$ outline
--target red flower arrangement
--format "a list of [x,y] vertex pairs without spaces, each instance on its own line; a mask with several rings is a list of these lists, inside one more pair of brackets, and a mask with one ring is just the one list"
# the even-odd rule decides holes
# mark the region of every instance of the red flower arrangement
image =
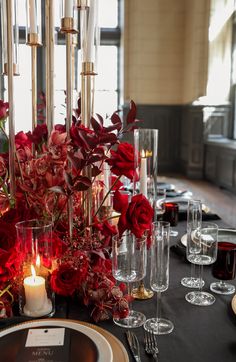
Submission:
[[[53,244],[58,266],[51,271],[51,286],[56,293],[65,296],[77,295],[80,301],[91,307],[91,315],[96,321],[110,318],[110,315],[124,317],[128,314],[128,304],[123,283],[117,286],[113,277],[110,256],[112,236],[117,234],[116,226],[111,224],[111,219],[99,216],[99,209],[103,203],[97,209],[93,205],[90,226],[84,218],[83,197],[87,197],[87,190],[94,187],[96,178],[101,174],[103,163],[107,162],[116,176],[113,180],[114,202],[114,207],[120,214],[118,225],[120,235],[126,230],[131,230],[137,237],[141,237],[146,230],[150,228],[153,216],[153,211],[147,199],[141,195],[133,196],[131,203],[118,192],[122,185],[119,179],[122,175],[132,180],[135,176],[133,147],[127,143],[120,143],[119,140],[124,133],[133,129],[137,126],[135,102],[130,102],[130,110],[126,119],[127,126],[124,127],[117,111],[110,118],[111,125],[106,127],[103,118],[99,115],[91,119],[91,129],[86,128],[81,124],[80,113],[80,102],[73,117],[73,123],[70,130],[70,139],[68,139],[64,126],[56,125],[49,136],[46,124],[39,125],[31,132],[26,133],[20,132],[15,136],[16,151],[15,164],[15,173],[16,191],[15,200],[10,200],[9,191],[8,154],[0,154],[0,289],[8,288],[10,284],[14,285],[14,280],[17,276],[17,246],[15,228],[15,222],[37,218],[44,218],[46,222],[53,220],[54,228]],[[69,232],[67,212],[67,200],[72,197],[73,201],[73,236],[69,239]],[[2,122],[6,117],[7,103],[0,102],[0,115]],[[85,171],[89,167],[91,177],[87,177]],[[9,316],[9,303],[6,303],[6,309]],[[3,300],[0,291],[0,300]],[[113,151],[112,147],[118,148]]]

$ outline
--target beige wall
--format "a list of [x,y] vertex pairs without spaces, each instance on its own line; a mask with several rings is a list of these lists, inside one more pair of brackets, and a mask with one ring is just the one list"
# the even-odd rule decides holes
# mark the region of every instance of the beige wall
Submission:
[[205,87],[207,61],[208,0],[125,0],[124,50],[124,101],[132,99],[138,104],[184,104],[189,103],[202,94]]

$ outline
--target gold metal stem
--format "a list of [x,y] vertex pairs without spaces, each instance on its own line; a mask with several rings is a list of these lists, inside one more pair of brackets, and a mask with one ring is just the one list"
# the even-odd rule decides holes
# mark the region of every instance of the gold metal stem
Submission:
[[[66,115],[67,113],[66,122],[66,128],[68,141],[70,138],[70,129],[72,122],[72,95],[73,91],[72,80],[72,71],[73,67],[72,60],[72,46],[73,34],[68,32],[67,34],[66,32]],[[70,196],[68,202],[68,214],[69,232],[69,236],[71,241],[72,241],[73,231],[73,200],[72,196]],[[71,169],[71,165],[69,163],[69,170]]]
[[32,45],[31,48],[31,64],[32,84],[32,131],[34,130],[37,125],[37,47],[36,45]]
[[46,6],[45,13],[46,11],[46,32],[45,30],[46,38],[46,119],[48,131],[49,135],[53,129],[54,121],[54,42],[55,44],[54,35],[54,0],[46,0],[45,6]]
[[16,186],[15,183],[15,119],[14,96],[14,87],[13,76],[14,72],[13,67],[13,37],[12,14],[12,1],[6,1],[7,5],[7,42],[8,74],[8,91],[9,113],[9,168],[10,190],[11,198],[14,199],[15,197]]
[[[92,89],[94,73],[94,65],[91,61],[82,63],[81,82],[81,120],[85,127],[90,128],[90,120],[93,112],[92,107],[92,102],[93,96]],[[85,200],[84,211],[85,220],[87,225],[90,225],[92,222],[92,187],[87,192]],[[85,171],[85,176],[91,179],[91,168],[87,167]]]

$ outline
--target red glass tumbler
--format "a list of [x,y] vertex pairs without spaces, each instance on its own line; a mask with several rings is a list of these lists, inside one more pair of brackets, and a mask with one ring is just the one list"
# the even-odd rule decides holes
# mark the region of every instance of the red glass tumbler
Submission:
[[165,212],[163,216],[163,220],[169,222],[170,224],[170,226],[177,226],[178,222],[178,217],[179,207],[177,203],[170,202],[166,202],[168,203],[165,203]]

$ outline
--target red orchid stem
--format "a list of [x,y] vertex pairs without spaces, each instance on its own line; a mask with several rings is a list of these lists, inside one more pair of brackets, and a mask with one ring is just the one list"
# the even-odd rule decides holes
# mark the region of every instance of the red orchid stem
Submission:
[[110,193],[121,177],[121,176],[122,175],[118,176],[116,180],[115,180],[113,184],[106,194],[100,205],[97,210],[94,216],[96,216],[100,210],[104,203]]

